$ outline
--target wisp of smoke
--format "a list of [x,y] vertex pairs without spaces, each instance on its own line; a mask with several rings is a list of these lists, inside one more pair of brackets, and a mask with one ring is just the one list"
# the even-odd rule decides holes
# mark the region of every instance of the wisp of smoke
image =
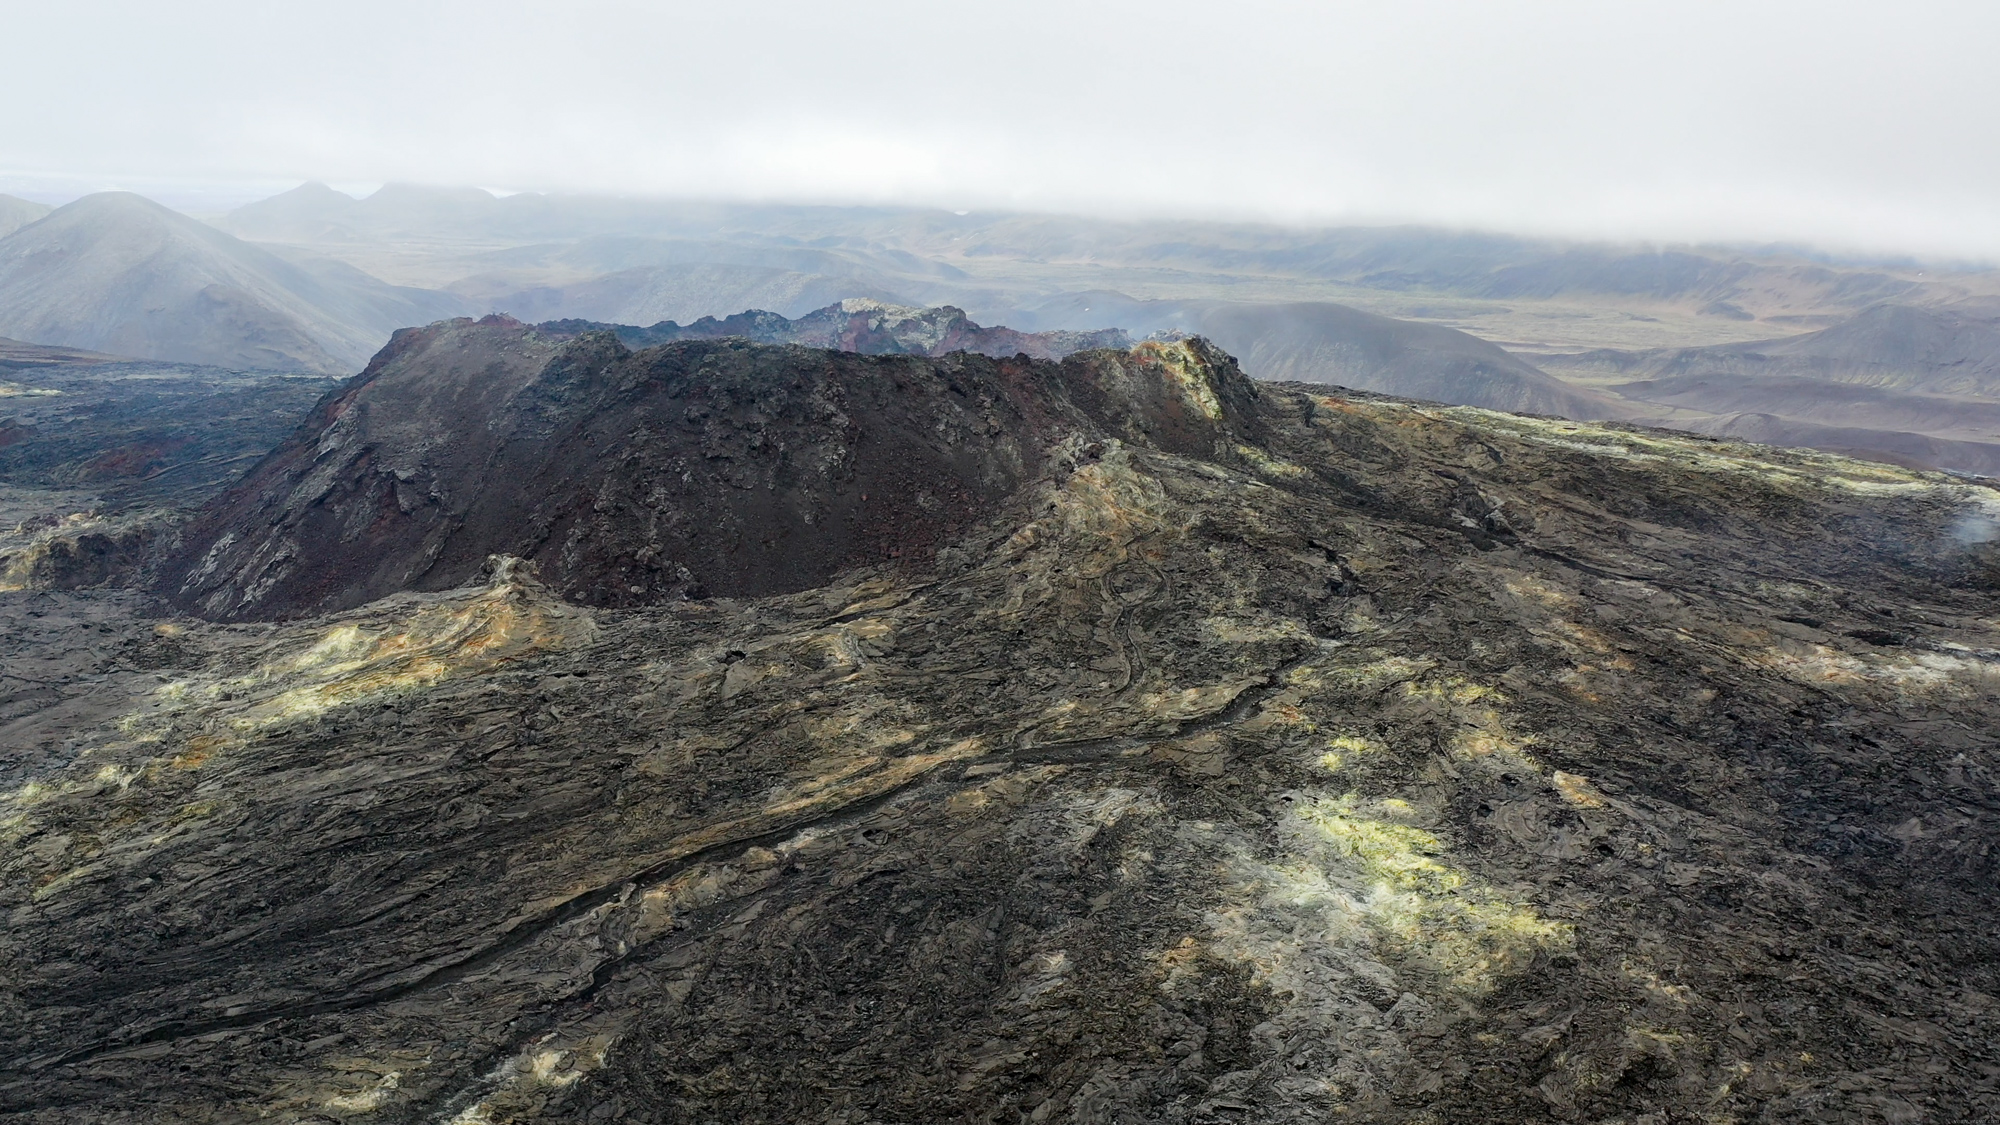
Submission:
[[1990,505],[1982,505],[1964,513],[1955,521],[1948,533],[1954,542],[1962,546],[1970,547],[2000,540],[2000,518]]

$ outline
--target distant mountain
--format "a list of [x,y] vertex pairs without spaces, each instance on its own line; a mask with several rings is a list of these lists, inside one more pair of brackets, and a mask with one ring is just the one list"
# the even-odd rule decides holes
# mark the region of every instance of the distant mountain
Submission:
[[[1122,291],[1157,300],[1321,300],[1468,330],[1490,339],[1564,348],[1706,344],[1827,325],[1874,303],[1931,305],[2000,292],[2000,274],[1990,269],[1835,257],[1788,246],[1672,246],[1574,242],[1414,227],[1307,227],[1191,221],[1120,222],[1071,216],[898,207],[839,207],[554,195],[392,185],[359,200],[311,183],[233,213],[223,225],[244,238],[310,247],[396,281],[433,286],[476,277],[481,298],[558,287],[629,269],[704,262],[846,277],[861,264],[873,285],[836,294],[965,307],[977,316],[1023,327],[1106,327],[1114,321],[1037,323],[1023,314],[1056,297],[1081,291]],[[630,320],[576,307],[562,315]],[[681,244],[670,256],[659,256],[661,244]]]
[[878,245],[853,245],[836,239],[805,246],[789,240],[757,240],[738,237],[675,238],[628,235],[597,235],[570,241],[531,244],[483,253],[477,260],[484,276],[529,276],[554,272],[587,278],[642,267],[720,263],[771,268],[821,276],[851,278],[877,282],[890,277],[917,277],[945,281],[964,280],[969,275],[955,267]]
[[870,354],[906,354],[936,357],[960,350],[999,358],[1025,354],[1037,359],[1058,359],[1090,348],[1131,348],[1132,340],[1123,330],[1023,332],[1004,327],[986,328],[972,322],[964,311],[953,307],[917,308],[864,299],[849,299],[792,320],[777,313],[754,309],[722,319],[706,317],[684,326],[668,320],[645,328],[562,319],[541,325],[542,332],[570,336],[595,328],[611,328],[628,347],[643,348],[680,340],[739,337],[766,344],[794,344]]
[[1259,302],[1138,301],[1116,292],[1097,291],[1062,295],[1037,309],[1036,322],[1100,323],[1109,318],[1124,323],[1131,332],[1174,332],[1203,335],[1240,359],[1246,371],[1258,379],[1333,384],[1404,397],[1514,412],[1549,414],[1592,420],[1620,417],[1629,412],[1613,398],[1563,382],[1495,344],[1449,327],[1381,316],[1329,302]]
[[622,323],[684,322],[758,307],[796,317],[846,298],[861,297],[897,303],[941,301],[956,294],[936,288],[966,276],[954,267],[877,243],[763,237],[719,216],[741,210],[700,205],[519,195],[500,198],[476,189],[443,189],[393,183],[360,200],[314,183],[241,208],[218,224],[243,238],[330,254],[363,266],[396,271],[429,254],[448,260],[398,275],[413,283],[447,288],[474,313],[496,312],[531,321],[573,318]]
[[[907,306],[948,305],[1021,330],[1110,328],[1202,334],[1237,354],[1257,377],[1313,380],[1447,402],[1585,418],[1652,414],[1582,384],[1658,382],[1692,375],[1836,379],[1930,395],[2000,393],[1985,295],[2000,287],[2000,275],[1976,269],[1941,270],[1911,262],[1845,260],[1787,247],[1662,247],[1580,243],[1417,228],[1305,228],[1198,222],[1112,222],[1074,217],[885,207],[821,207],[521,194],[391,184],[363,200],[310,184],[235,212],[225,224],[243,236],[308,248],[428,285],[446,283],[471,312],[499,311],[525,320],[684,325],[751,307],[798,319],[849,297]],[[1512,354],[1489,341],[1538,341],[1552,351],[1597,344],[1726,341],[1808,325],[1823,331],[1757,343],[1551,356]],[[1873,428],[1850,417],[1809,417],[1790,405],[1709,414],[1765,414],[1831,428]],[[1679,418],[1704,408],[1676,403]]]
[[1682,380],[1693,377],[1800,378],[1887,388],[1926,394],[1969,395],[2000,399],[2000,302],[1988,297],[1939,306],[1875,305],[1842,322],[1818,331],[1771,340],[1717,346],[1629,352],[1602,350],[1544,360],[1578,372],[1625,375],[1648,380]]
[[45,205],[8,195],[0,194],[0,238],[5,236],[47,215],[52,209]]
[[2000,402],[1902,391],[1897,389],[1793,376],[1754,377],[1719,375],[1691,375],[1611,385],[1606,389],[1626,399],[1716,414],[1773,414],[1816,425],[1838,427],[1895,428],[1971,440],[2000,441]]
[[341,372],[357,370],[396,328],[458,313],[463,305],[451,295],[393,287],[336,261],[280,256],[129,193],[103,193],[83,198],[0,240],[0,334],[30,342],[92,349],[136,357],[248,369]]
[[445,233],[462,235],[475,232],[491,209],[505,205],[489,192],[474,188],[432,188],[398,184],[387,185],[365,199],[357,199],[316,181],[231,211],[218,225],[236,235],[254,240],[302,243]]
[[[783,234],[730,235],[733,211],[701,218],[709,238],[677,237],[666,205],[517,197],[392,185],[358,200],[314,183],[233,213],[225,226],[272,241],[255,246],[130,195],[91,196],[0,243],[0,331],[26,340],[222,366],[352,371],[396,328],[462,312],[499,312],[524,320],[671,326],[674,339],[723,333],[855,349],[1053,356],[1130,338],[1115,328],[1093,336],[1069,330],[1139,318],[1125,328],[1203,334],[1239,356],[1257,377],[1330,383],[1435,401],[1581,418],[1616,416],[1613,400],[1568,386],[1492,344],[1451,328],[1391,319],[1327,302],[1136,301],[1105,290],[1042,296],[1041,320],[1058,335],[982,328],[960,306],[929,295],[962,290],[982,301],[986,316],[1017,306],[1007,296],[982,289],[959,267],[903,250],[884,237],[827,237],[806,242]],[[552,226],[578,237],[474,254],[484,271],[464,278],[447,293],[395,288],[297,245],[400,237],[398,232],[529,233]],[[718,316],[748,308],[768,311],[782,326],[716,328]],[[593,223],[636,223],[650,211],[664,234],[589,234]],[[779,209],[762,219],[781,228],[829,209]],[[868,215],[839,211],[822,220],[866,224]],[[907,304],[910,291],[943,308],[930,311]],[[926,223],[906,237],[921,242]]]
[[[1827,328],[1779,339],[1706,347],[1625,351],[1602,349],[1531,357],[1548,370],[1590,382],[1629,401],[1628,415],[1653,423],[1715,435],[1780,445],[1807,446],[1913,466],[2000,476],[2000,303],[1985,297],[1939,306],[1878,304]],[[1670,411],[1648,414],[1648,404]]]
[[1611,398],[1568,385],[1494,344],[1451,328],[1378,316],[1336,304],[1311,302],[1278,304],[1218,304],[1196,316],[1197,331],[1240,358],[1248,372],[1262,379],[1336,384],[1400,396],[1521,413],[1553,414],[1576,419],[1597,420],[1619,416],[1624,410]]
[[720,238],[693,239],[602,235],[564,243],[535,244],[487,253],[468,263],[478,270],[448,286],[450,290],[487,309],[528,319],[577,318],[646,324],[663,319],[686,321],[758,307],[797,317],[845,298],[864,298],[899,304],[958,304],[966,274],[954,267],[878,246],[828,246]]
[[358,233],[353,222],[358,201],[321,183],[311,182],[279,195],[238,208],[217,225],[240,237],[268,241],[305,242],[353,237]]

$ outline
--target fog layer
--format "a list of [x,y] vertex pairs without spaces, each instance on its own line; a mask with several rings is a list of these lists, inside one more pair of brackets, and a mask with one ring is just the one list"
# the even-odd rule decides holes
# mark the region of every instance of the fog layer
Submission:
[[1075,210],[1092,213],[1422,222],[1584,236],[1805,240],[1835,246],[1983,257],[1999,255],[2000,69],[1989,65],[2000,9],[1977,3],[1475,3],[1079,3],[1042,0],[965,4],[376,2],[332,5],[78,3],[17,8],[7,17],[11,62],[0,73],[0,190],[58,196],[97,188],[246,183],[415,181],[532,189]]

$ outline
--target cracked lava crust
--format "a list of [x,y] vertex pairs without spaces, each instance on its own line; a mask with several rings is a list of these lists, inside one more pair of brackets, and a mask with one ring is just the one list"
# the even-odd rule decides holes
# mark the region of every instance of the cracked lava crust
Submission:
[[148,580],[181,614],[120,589],[7,593],[5,850],[0,1112],[19,1122],[1606,1122],[1989,1121],[2000,1115],[1994,885],[2000,613],[1990,488],[1877,463],[1249,380],[1200,340],[1044,360],[860,355],[704,340],[629,353],[612,338],[461,321],[403,335],[263,464],[164,543]]

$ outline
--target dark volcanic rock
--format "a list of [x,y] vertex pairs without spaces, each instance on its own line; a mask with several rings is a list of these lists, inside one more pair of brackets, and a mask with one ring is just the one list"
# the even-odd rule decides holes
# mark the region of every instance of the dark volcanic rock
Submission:
[[185,365],[128,361],[50,365],[19,376],[33,383],[14,394],[0,394],[0,485],[92,490],[110,508],[149,503],[194,508],[230,484],[293,431],[301,417],[339,381],[325,376],[278,376]]
[[[119,590],[0,593],[0,1112],[30,1125],[797,1123],[1624,1125],[1891,1121],[1983,1125],[2000,1117],[2000,494],[1981,484],[1826,455],[1277,384],[1251,388],[1199,343],[1035,362],[857,356],[709,341],[628,354],[603,335],[556,341],[519,325],[458,323],[411,334],[212,516],[210,593],[259,614],[462,558],[511,510],[572,513],[534,542],[546,573],[581,580],[563,544],[609,544],[680,503],[714,523],[874,510],[806,454],[831,448],[925,536],[966,520],[923,566],[875,557],[796,593],[589,607],[559,598],[517,560],[494,559],[485,583],[391,596],[328,617],[250,625],[155,617]],[[991,480],[996,498],[965,512],[923,508],[914,489]],[[806,580],[781,552],[745,539],[744,581]],[[944,440],[949,425],[990,392],[997,428]]]
[[1076,434],[1135,437],[1170,451],[1212,455],[1228,428],[1225,404],[1249,402],[1256,392],[1230,359],[1198,342],[1148,345],[1130,352],[1092,352],[1060,363],[955,354],[938,359],[758,345],[739,339],[682,341],[633,353],[606,331],[565,338],[498,317],[401,332],[358,379],[320,404],[294,437],[203,514],[167,571],[167,593],[182,607],[216,618],[284,617],[348,608],[402,589],[437,590],[465,583],[495,553],[529,558],[563,596],[593,605],[634,605],[706,594],[758,596],[807,588],[857,563],[922,561],[1037,473],[1054,443]]

